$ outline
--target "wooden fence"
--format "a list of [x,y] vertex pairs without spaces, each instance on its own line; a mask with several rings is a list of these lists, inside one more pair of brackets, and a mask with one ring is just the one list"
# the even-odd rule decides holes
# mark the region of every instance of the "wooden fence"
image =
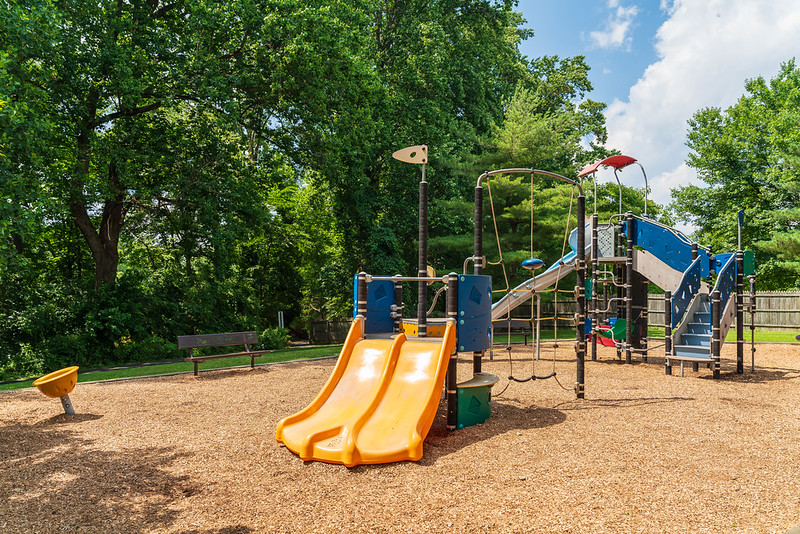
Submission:
[[[756,302],[755,325],[757,330],[786,331],[796,331],[800,334],[800,292],[756,292]],[[664,324],[664,296],[651,294],[648,299],[648,314],[649,324],[656,326]],[[576,310],[575,300],[559,300],[558,306],[559,326],[569,326]],[[553,317],[553,302],[543,303],[541,313],[542,317]],[[521,307],[514,311],[514,317],[525,318],[530,317],[530,306]],[[744,324],[749,326],[751,318],[749,312],[745,312]],[[553,323],[549,321],[544,323],[542,327]],[[749,298],[749,292],[744,295]]]
[[[792,331],[800,332],[800,292],[756,292],[756,303],[755,325],[757,330]],[[320,344],[342,343],[347,334],[351,320],[340,320],[312,323],[309,332],[311,343]],[[664,324],[664,295],[648,295],[648,317],[650,325],[659,326]],[[558,301],[559,328],[571,327],[576,307],[575,300],[563,299]],[[513,314],[515,318],[530,318],[530,305],[523,305],[516,309]],[[553,317],[553,302],[542,304],[541,317]],[[750,314],[746,312],[744,318],[745,325],[750,326]],[[547,321],[542,323],[542,328],[552,328],[552,321]]]
[[347,335],[352,320],[348,319],[339,319],[331,321],[319,321],[311,323],[309,330],[309,335],[310,343],[316,345],[322,345],[343,343]]
[[[754,317],[756,329],[761,330],[784,331],[800,331],[800,292],[756,292],[756,312]],[[664,324],[664,300],[662,295],[650,295],[648,300],[649,320],[650,324]],[[744,324],[750,326],[750,314],[746,310],[744,318]],[[745,292],[746,297],[750,295]]]

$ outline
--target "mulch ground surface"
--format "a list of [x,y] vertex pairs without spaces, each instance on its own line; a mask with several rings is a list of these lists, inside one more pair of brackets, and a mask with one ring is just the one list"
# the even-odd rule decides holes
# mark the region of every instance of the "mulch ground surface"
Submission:
[[[662,349],[652,350],[649,362],[624,365],[608,347],[586,365],[586,400],[574,399],[575,363],[570,343],[564,343],[552,360],[552,349],[545,348],[535,370],[541,376],[556,368],[558,378],[511,385],[492,400],[492,416],[486,423],[453,432],[446,431],[443,402],[425,443],[422,461],[349,468],[302,460],[274,440],[277,421],[303,408],[318,394],[336,360],[302,362],[156,378],[78,385],[70,396],[78,415],[65,416],[58,400],[45,397],[34,389],[0,392],[0,533],[43,533],[72,532],[123,533],[152,532],[222,534],[274,532],[654,532],[784,532],[800,523],[800,345],[757,345],[756,372],[749,372],[749,345],[745,375],[735,375],[734,345],[724,346],[721,379],[713,380],[707,368],[665,376]],[[504,389],[510,366],[501,349],[494,361],[484,360],[484,370],[502,377],[493,393]],[[532,373],[530,347],[515,346],[513,372],[521,377]],[[471,357],[464,355],[459,366],[460,380],[471,377]]]

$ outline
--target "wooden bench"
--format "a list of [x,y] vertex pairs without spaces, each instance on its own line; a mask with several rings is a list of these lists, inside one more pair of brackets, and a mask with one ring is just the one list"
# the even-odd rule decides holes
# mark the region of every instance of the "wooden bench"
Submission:
[[[198,364],[210,359],[246,356],[251,356],[251,368],[254,368],[254,361],[256,357],[271,352],[270,350],[250,350],[250,345],[258,343],[258,337],[255,331],[242,332],[177,336],[178,348],[188,350],[190,355],[183,360],[194,362],[194,375],[198,376]],[[198,348],[236,346],[243,345],[245,350],[240,352],[231,352],[209,355],[193,356],[193,350]]]

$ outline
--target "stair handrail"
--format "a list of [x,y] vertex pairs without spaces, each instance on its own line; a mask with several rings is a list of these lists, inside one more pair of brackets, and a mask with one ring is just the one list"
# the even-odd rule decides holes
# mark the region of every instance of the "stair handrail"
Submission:
[[673,293],[671,301],[672,311],[672,318],[671,325],[673,329],[680,323],[688,310],[690,304],[698,293],[701,287],[701,257],[698,256],[691,264],[684,273],[680,283]]
[[735,290],[736,280],[736,270],[735,253],[727,261],[717,275],[716,283],[712,292],[716,291],[720,291],[720,300],[724,309],[724,307]]

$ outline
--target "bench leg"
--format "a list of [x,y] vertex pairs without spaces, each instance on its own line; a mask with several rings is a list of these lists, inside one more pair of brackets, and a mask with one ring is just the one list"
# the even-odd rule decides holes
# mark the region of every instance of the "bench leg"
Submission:
[[195,361],[194,364],[194,376],[198,376],[198,362]]
[[255,356],[251,356],[251,369],[254,369],[254,362]]

